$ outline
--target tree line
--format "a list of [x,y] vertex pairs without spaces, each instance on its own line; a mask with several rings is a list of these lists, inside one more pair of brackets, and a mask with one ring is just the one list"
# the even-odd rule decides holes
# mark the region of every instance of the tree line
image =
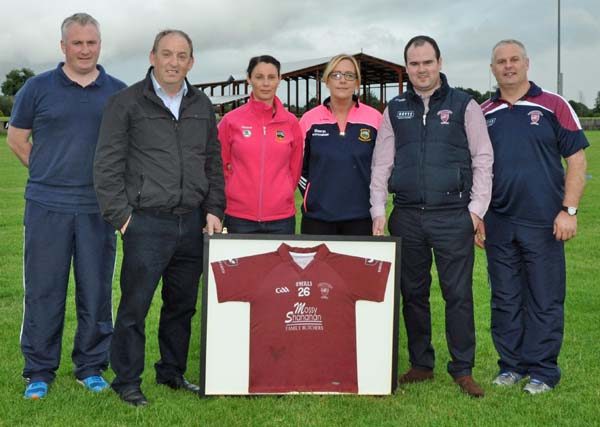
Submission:
[[[18,91],[29,78],[35,75],[31,69],[28,68],[12,69],[6,76],[4,81],[0,87],[3,94],[0,98],[0,116],[10,116],[15,95]],[[568,101],[579,117],[587,117],[600,116],[600,91],[598,91],[595,101],[594,107],[590,108],[583,103],[572,100]],[[474,89],[457,87],[471,95],[476,102],[480,104],[489,98],[494,93],[489,91],[482,93]],[[373,92],[369,92],[366,97],[366,103],[376,108],[381,109],[382,102]],[[308,110],[316,105],[316,98],[312,98],[308,104]]]

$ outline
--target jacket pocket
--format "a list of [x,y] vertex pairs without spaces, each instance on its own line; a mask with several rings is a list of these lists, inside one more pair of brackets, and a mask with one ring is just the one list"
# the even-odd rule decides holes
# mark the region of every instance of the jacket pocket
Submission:
[[136,205],[139,209],[141,206],[142,194],[144,189],[145,177],[143,173],[141,174],[140,175],[140,183],[138,189],[138,191],[136,197]]

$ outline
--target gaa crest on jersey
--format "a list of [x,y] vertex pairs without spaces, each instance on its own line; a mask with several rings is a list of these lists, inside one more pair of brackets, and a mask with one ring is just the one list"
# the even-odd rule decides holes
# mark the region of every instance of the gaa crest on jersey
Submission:
[[283,130],[277,130],[276,133],[276,140],[279,142],[283,142],[285,139],[285,134]]
[[543,115],[543,114],[541,111],[537,110],[533,110],[528,113],[530,120],[531,120],[530,125],[534,125],[538,126],[540,120]]
[[396,115],[396,118],[400,120],[412,119],[414,117],[415,113],[413,110],[409,110],[407,111],[398,111]]
[[370,129],[366,128],[361,128],[359,132],[359,138],[358,136],[359,141],[364,142],[372,142],[372,134]]
[[378,262],[378,260],[370,258],[365,258],[365,265],[369,266],[373,266],[377,264]]
[[490,127],[494,125],[496,121],[496,119],[494,116],[493,118],[487,119],[486,122],[487,127]]
[[322,282],[317,285],[319,289],[321,297],[321,299],[328,299],[330,292],[333,287],[330,283]]
[[446,110],[440,110],[437,114],[440,118],[440,124],[443,125],[448,125],[449,123],[450,118],[453,113],[451,110]]

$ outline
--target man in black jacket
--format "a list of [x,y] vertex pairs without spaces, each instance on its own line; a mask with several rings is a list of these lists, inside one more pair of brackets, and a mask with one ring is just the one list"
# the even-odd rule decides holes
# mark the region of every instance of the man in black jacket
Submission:
[[187,82],[186,77],[194,62],[192,42],[187,34],[178,30],[164,30],[157,35],[150,56],[151,67],[145,79],[114,96],[107,105],[102,122],[94,167],[95,189],[104,218],[122,233],[124,254],[120,280],[122,294],[117,314],[111,350],[111,365],[116,374],[112,387],[124,401],[133,405],[146,405],[147,401],[140,388],[142,372],[144,368],[145,319],[158,283],[162,277],[162,305],[159,326],[159,343],[161,358],[155,365],[157,382],[173,388],[197,392],[198,388],[183,377],[186,368],[192,316],[195,312],[199,279],[202,272],[203,243],[202,232],[203,226],[209,234],[220,231],[225,202],[221,157],[212,105],[206,96]]

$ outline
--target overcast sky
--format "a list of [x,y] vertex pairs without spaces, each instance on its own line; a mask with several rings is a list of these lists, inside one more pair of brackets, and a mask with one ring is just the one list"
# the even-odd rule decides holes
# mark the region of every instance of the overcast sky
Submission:
[[[178,28],[189,33],[195,45],[196,64],[188,76],[192,83],[226,79],[229,75],[244,70],[250,57],[259,54],[272,54],[282,62],[329,56],[342,52],[355,53],[361,51],[403,65],[402,51],[406,41],[416,34],[428,34],[438,40],[443,56],[443,69],[452,85],[487,90],[495,83],[489,72],[490,50],[495,42],[504,38],[518,38],[526,44],[531,61],[529,77],[549,90],[556,91],[557,55],[557,0],[426,0],[414,1],[392,0],[258,0],[248,1],[220,0],[214,1],[192,0],[108,0],[93,2],[62,0],[48,2],[17,0],[2,8],[2,29],[0,35],[0,82],[12,68],[29,67],[36,73],[55,67],[61,56],[59,25],[66,16],[82,10],[91,14],[102,24],[102,52],[100,60],[108,72],[130,84],[142,78],[148,66],[148,55],[155,33],[166,28]],[[561,0],[562,71],[564,76],[564,96],[592,106],[600,86],[600,0]]]

